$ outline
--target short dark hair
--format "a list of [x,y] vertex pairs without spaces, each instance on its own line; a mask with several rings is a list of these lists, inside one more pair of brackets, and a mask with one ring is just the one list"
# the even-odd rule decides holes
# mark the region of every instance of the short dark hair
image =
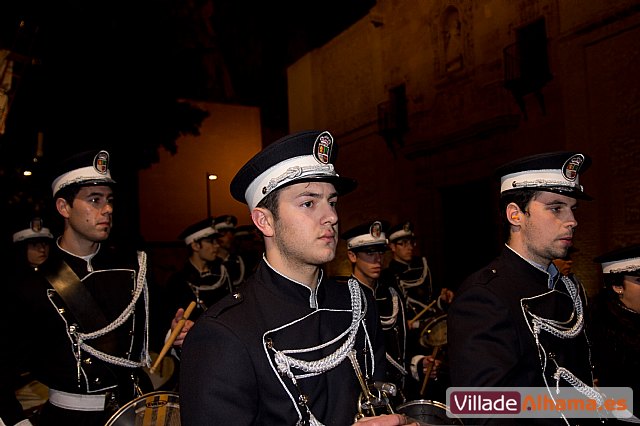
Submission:
[[69,205],[73,206],[73,202],[77,196],[80,191],[82,187],[81,185],[69,185],[59,190],[55,195],[55,199],[59,198],[63,198]]
[[263,199],[258,203],[256,207],[264,208],[270,211],[276,221],[279,217],[279,211],[278,207],[279,195],[281,191],[279,187],[279,189],[271,192]]
[[541,191],[539,191],[528,189],[515,189],[502,193],[500,200],[500,210],[503,234],[507,243],[510,238],[511,223],[510,223],[506,213],[506,208],[510,203],[514,203],[525,213],[530,202],[536,198]]

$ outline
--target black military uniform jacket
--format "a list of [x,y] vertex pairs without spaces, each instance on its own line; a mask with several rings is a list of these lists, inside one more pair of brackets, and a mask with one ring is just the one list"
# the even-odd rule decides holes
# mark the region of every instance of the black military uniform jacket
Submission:
[[381,275],[380,280],[384,282],[396,281],[398,286],[402,291],[404,296],[407,301],[407,307],[413,315],[419,313],[431,300],[433,296],[433,291],[430,279],[428,266],[424,257],[413,257],[410,263],[407,263],[392,259]]
[[[101,360],[79,347],[74,330],[87,334],[96,330],[84,329],[80,322],[47,280],[45,274],[58,268],[63,258],[78,276],[109,324],[120,316],[132,302],[132,295],[138,281],[138,260],[134,251],[128,256],[121,256],[103,244],[96,254],[88,261],[64,251],[56,245],[51,249],[51,254],[38,273],[29,274],[22,282],[11,283],[12,294],[8,297],[10,317],[14,319],[11,334],[15,344],[2,351],[3,363],[3,375],[12,373],[8,367],[19,362],[22,371],[30,371],[33,377],[51,389],[76,394],[104,394],[108,391],[117,391],[120,405],[135,397],[131,375],[135,367],[117,366]],[[145,278],[144,287],[133,308],[133,313],[118,327],[104,336],[84,341],[90,346],[114,356],[136,361],[146,360],[148,356],[147,343],[147,291]],[[12,414],[0,413],[5,423],[11,424]],[[8,406],[11,402],[2,401],[0,407]],[[0,377],[4,383],[6,377]]]
[[[277,273],[263,259],[255,273],[240,288],[240,293],[228,296],[201,316],[187,336],[182,350],[180,383],[182,424],[186,426],[205,425],[295,425],[307,416],[305,410],[298,403],[301,394],[308,397],[308,407],[317,420],[326,425],[347,425],[353,423],[361,388],[349,358],[344,358],[337,366],[321,374],[305,378],[297,378],[297,388],[289,376],[279,374],[274,357],[274,349],[299,359],[318,360],[334,353],[345,341],[347,335],[342,335],[353,322],[351,299],[349,286],[330,279],[322,279],[315,291],[302,284],[292,281]],[[362,309],[366,307],[364,322],[374,353],[368,351],[362,321],[358,326],[354,345],[362,372],[373,380],[382,380],[384,376],[384,348],[375,303],[370,296],[361,297],[362,291],[357,287],[356,296],[363,301]],[[295,366],[291,371],[295,374],[302,374]]]
[[245,263],[243,259],[240,255],[235,254],[231,254],[222,262],[227,271],[229,275],[232,284],[235,288],[242,283],[246,278],[246,270]]
[[640,313],[628,309],[609,288],[605,288],[596,297],[590,308],[589,336],[593,345],[593,354],[596,376],[600,387],[631,387],[633,391],[633,401],[634,413],[635,417],[640,417]]
[[[560,339],[543,330],[540,335],[540,342],[546,354],[541,353],[531,330],[531,313],[544,318],[575,323],[578,316],[564,282],[557,276],[553,290],[548,288],[549,274],[537,268],[518,255],[507,246],[497,258],[484,268],[473,274],[464,281],[448,312],[448,338],[451,385],[458,387],[544,387],[548,384],[552,389],[557,384],[553,376],[558,365],[567,369],[589,386],[593,386],[590,362],[590,352],[584,329],[574,338]],[[580,284],[573,282],[578,289],[584,313],[586,306],[584,290]],[[523,419],[508,419],[500,424],[531,424]],[[542,418],[539,424],[557,424],[553,418]],[[560,386],[571,387],[566,381],[561,381]],[[546,372],[542,367],[546,361]]]
[[167,284],[168,298],[167,304],[169,304],[168,315],[170,315],[169,321],[173,318],[178,308],[186,308],[192,300],[197,302],[196,308],[190,316],[190,320],[195,320],[209,307],[227,295],[231,293],[231,283],[223,265],[220,261],[216,265],[212,264],[211,267],[214,271],[203,275],[188,259],[182,269],[171,276]]

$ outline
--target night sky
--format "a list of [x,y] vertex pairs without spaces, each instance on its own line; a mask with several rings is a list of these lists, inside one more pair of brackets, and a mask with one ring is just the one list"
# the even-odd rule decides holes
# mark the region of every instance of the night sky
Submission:
[[[205,116],[203,112],[181,101],[185,99],[257,106],[261,108],[264,133],[279,136],[288,133],[286,67],[308,51],[322,45],[365,14],[375,4],[374,0],[281,1],[277,2],[222,0],[144,0],[79,1],[20,0],[2,2],[0,9],[0,47],[31,58],[29,63],[16,62],[11,101],[5,132],[0,138],[0,199],[9,229],[18,220],[49,204],[51,171],[56,162],[74,153],[95,148],[107,148],[118,161],[120,169],[113,172],[134,183],[136,171],[156,161],[160,147],[175,153],[177,139],[184,134],[197,134],[199,124]],[[39,131],[43,133],[43,156],[34,164]],[[25,179],[21,172],[26,168],[34,170],[34,176]],[[135,203],[133,192],[125,203]]]

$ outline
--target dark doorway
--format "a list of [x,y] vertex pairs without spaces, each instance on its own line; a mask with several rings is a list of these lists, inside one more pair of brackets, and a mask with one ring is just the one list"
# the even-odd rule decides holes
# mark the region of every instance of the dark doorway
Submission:
[[498,202],[495,185],[492,179],[488,178],[460,185],[444,187],[440,189],[444,211],[443,215],[444,237],[444,263],[445,269],[443,286],[456,289],[467,276],[484,266],[496,256],[500,249],[502,240],[500,235],[499,218],[497,206]]

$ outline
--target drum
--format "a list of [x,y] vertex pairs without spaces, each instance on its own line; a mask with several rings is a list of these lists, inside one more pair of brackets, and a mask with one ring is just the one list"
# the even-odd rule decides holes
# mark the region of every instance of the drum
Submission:
[[425,324],[421,332],[419,341],[422,346],[428,348],[440,347],[447,344],[447,315],[443,314],[428,320]]
[[409,401],[397,407],[396,412],[407,415],[412,421],[418,421],[421,426],[438,425],[463,425],[462,421],[456,416],[452,414],[446,405],[436,401],[424,400],[416,400],[412,401]]
[[107,422],[104,426],[180,426],[179,395],[175,392],[156,391],[141,396],[131,401],[119,409]]
[[[171,355],[167,354],[162,360],[157,369],[152,374],[149,367],[143,367],[143,369],[150,379],[154,391],[177,391],[178,373],[178,361]],[[151,365],[153,365],[158,357],[158,353],[150,352],[151,361]]]

